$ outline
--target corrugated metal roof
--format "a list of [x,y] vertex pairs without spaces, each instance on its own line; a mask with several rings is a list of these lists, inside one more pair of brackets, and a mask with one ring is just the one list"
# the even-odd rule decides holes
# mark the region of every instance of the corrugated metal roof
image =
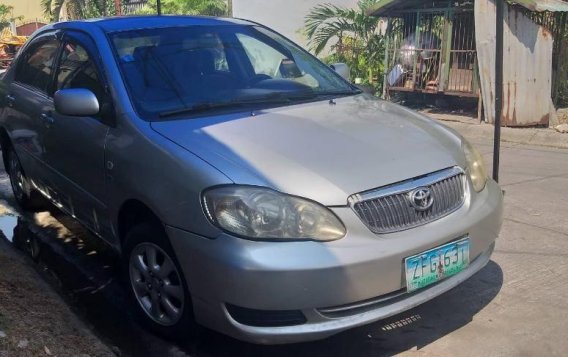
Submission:
[[[367,14],[371,16],[388,16],[389,12],[411,9],[415,9],[433,7],[439,4],[445,7],[448,3],[447,1],[437,0],[383,0],[371,7],[367,10]],[[540,12],[544,11],[557,12],[568,12],[568,2],[561,0],[516,0],[511,1],[532,11]]]
[[405,10],[410,9],[414,9],[434,7],[439,4],[443,7],[448,7],[448,0],[383,0],[371,7],[366,11],[368,15],[373,16],[388,16],[389,12]]
[[560,0],[515,0],[514,2],[532,11],[543,12],[541,11],[560,12],[568,12],[568,3],[564,1]]

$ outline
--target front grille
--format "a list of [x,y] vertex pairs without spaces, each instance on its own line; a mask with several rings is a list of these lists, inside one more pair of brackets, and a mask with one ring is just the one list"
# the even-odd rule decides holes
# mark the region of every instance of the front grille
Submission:
[[[378,234],[396,232],[416,227],[441,218],[453,212],[461,207],[465,200],[465,188],[466,178],[462,169],[454,167],[417,178],[351,196],[349,202],[354,211],[371,231]],[[411,204],[411,195],[415,190],[426,188],[433,200],[432,206],[425,210],[420,210]]]

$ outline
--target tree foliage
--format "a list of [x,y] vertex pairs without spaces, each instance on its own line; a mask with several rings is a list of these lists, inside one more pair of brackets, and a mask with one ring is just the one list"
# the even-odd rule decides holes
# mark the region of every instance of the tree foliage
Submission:
[[0,4],[0,28],[3,28],[9,25],[10,23],[9,17],[13,8],[12,6],[4,5],[5,4]]
[[[114,0],[41,0],[45,16],[55,23],[63,18],[74,19],[81,19],[103,17],[116,15],[115,3]],[[199,15],[220,16],[226,16],[228,13],[228,6],[226,0],[162,0],[162,13],[167,14]],[[147,4],[137,14],[157,14],[156,0],[149,0]],[[122,0],[123,8],[126,1]]]
[[372,79],[382,74],[383,70],[384,46],[384,37],[378,33],[379,22],[377,18],[367,15],[366,10],[381,0],[360,0],[356,9],[343,8],[332,4],[324,4],[314,7],[305,18],[305,25],[304,30],[309,42],[310,49],[318,56],[329,48],[331,54],[326,61],[345,62],[350,66],[352,78],[361,77],[365,83],[372,82]]
[[[192,15],[220,16],[226,16],[228,13],[228,6],[226,0],[162,0],[161,4],[162,14],[169,14]],[[155,1],[150,1],[143,9],[138,12],[141,14],[153,14],[157,13],[157,6]]]
[[16,18],[12,17],[13,6],[6,5],[4,4],[0,4],[0,30],[10,25],[10,22],[17,19],[21,18],[23,17]]
[[59,21],[63,18],[73,19],[78,19],[95,18],[116,15],[116,10],[114,0],[41,0],[44,13],[50,21],[55,22]]

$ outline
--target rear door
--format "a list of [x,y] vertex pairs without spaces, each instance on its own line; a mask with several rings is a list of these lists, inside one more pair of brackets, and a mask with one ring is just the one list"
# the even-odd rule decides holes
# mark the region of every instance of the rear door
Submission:
[[[93,117],[72,117],[63,115],[54,111],[52,115],[53,123],[45,134],[45,159],[55,176],[57,189],[61,196],[61,204],[73,215],[89,228],[104,237],[109,233],[109,223],[106,203],[105,163],[105,140],[110,127],[104,123],[103,113]],[[92,91],[98,98],[101,108],[113,107],[106,88],[95,43],[88,35],[78,32],[69,32],[64,35],[62,49],[55,72],[54,92],[64,89],[83,88]]]
[[55,33],[48,33],[33,40],[19,57],[14,72],[9,75],[13,78],[7,78],[8,88],[5,100],[7,104],[6,117],[7,128],[26,175],[45,192],[51,195],[55,195],[50,189],[51,185],[45,160],[44,134],[51,124],[51,114],[53,110],[53,101],[50,94],[52,90],[54,64],[60,48],[60,42]]

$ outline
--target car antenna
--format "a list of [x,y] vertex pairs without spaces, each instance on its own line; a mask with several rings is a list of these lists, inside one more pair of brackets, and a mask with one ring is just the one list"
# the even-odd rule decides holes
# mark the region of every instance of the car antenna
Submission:
[[161,6],[161,0],[156,0],[157,2],[157,13],[158,15],[162,15]]

